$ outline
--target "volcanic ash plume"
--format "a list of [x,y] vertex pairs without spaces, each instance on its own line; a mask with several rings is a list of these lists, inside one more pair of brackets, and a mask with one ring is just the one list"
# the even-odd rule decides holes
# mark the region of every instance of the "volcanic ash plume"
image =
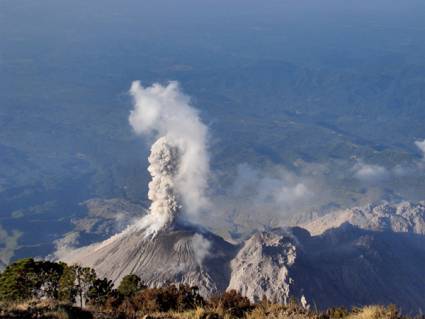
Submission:
[[134,99],[134,108],[129,115],[129,122],[136,134],[149,139],[153,137],[156,141],[152,147],[149,160],[150,164],[149,170],[153,179],[149,187],[149,197],[152,201],[151,210],[152,216],[165,218],[164,223],[169,223],[178,212],[184,218],[192,223],[199,223],[201,215],[209,208],[209,201],[206,195],[209,173],[209,158],[207,149],[208,143],[208,129],[202,122],[196,109],[192,107],[190,98],[181,91],[177,82],[171,82],[164,86],[157,83],[145,88],[137,81],[132,84],[130,92]]
[[162,230],[166,229],[172,225],[182,208],[179,200],[180,196],[176,189],[176,176],[178,172],[180,159],[178,147],[171,143],[169,138],[161,137],[152,145],[150,155],[148,159],[149,163],[148,171],[150,172],[152,179],[149,185],[148,197],[151,201],[149,213],[134,224],[127,227],[127,229],[120,233],[115,235],[98,245],[95,249],[97,251],[127,235],[137,231],[142,230],[145,238],[154,237]]
[[149,184],[148,198],[152,201],[150,208],[150,217],[160,224],[158,228],[163,228],[171,225],[181,209],[181,205],[179,204],[178,195],[175,190],[175,183],[174,179],[178,169],[179,158],[178,153],[178,149],[169,142],[166,137],[161,137],[151,146],[151,153],[148,160],[150,164],[148,170],[152,176],[152,180]]

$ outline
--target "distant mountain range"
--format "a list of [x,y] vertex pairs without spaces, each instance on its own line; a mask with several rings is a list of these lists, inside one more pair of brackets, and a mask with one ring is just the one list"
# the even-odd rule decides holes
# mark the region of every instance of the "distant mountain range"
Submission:
[[378,204],[372,204],[365,206],[339,211],[325,215],[310,222],[300,225],[309,231],[312,235],[320,234],[329,229],[338,227],[347,222],[360,228],[375,231],[390,231],[398,233],[412,233],[421,235],[425,235],[425,201],[414,204],[409,202],[402,202],[398,204],[390,204],[385,202]]

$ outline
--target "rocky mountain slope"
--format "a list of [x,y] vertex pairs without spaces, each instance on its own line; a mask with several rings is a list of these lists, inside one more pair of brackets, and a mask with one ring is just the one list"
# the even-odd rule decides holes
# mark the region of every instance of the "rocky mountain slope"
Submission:
[[301,228],[275,229],[255,234],[246,242],[232,263],[232,275],[229,287],[245,294],[253,300],[260,300],[263,295],[276,301],[283,302],[290,296],[305,297],[309,303],[314,304],[319,308],[337,305],[360,305],[370,303],[396,303],[409,310],[418,311],[425,308],[425,299],[422,292],[425,288],[425,202],[413,203],[403,202],[398,204],[383,203],[350,209],[326,215],[306,224]]
[[323,233],[326,229],[335,228],[346,222],[364,229],[381,231],[406,232],[425,235],[425,201],[417,203],[403,202],[396,204],[385,203],[371,204],[363,207],[359,207],[331,213],[300,226],[306,228],[313,235]]
[[293,235],[284,229],[278,229],[272,232],[261,232],[257,233],[247,240],[241,249],[231,263],[231,277],[228,289],[234,289],[256,302],[260,301],[264,295],[270,300],[281,303],[286,303],[289,296],[290,288],[292,281],[289,275],[289,269],[294,265],[297,254],[297,247]]
[[276,229],[256,234],[247,241],[232,264],[232,275],[229,287],[247,295],[251,300],[259,300],[265,295],[275,301],[283,302],[293,295],[299,300],[304,296],[309,304],[320,308],[341,305],[349,306],[376,303],[396,303],[404,309],[417,312],[425,306],[423,291],[425,284],[425,240],[423,236],[415,234],[374,231],[361,229],[346,222],[337,228],[331,229],[318,236],[312,236],[305,230],[301,228]]

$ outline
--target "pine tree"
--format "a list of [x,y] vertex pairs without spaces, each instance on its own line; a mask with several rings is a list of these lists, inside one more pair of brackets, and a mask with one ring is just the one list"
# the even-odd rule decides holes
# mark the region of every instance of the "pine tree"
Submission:
[[123,296],[128,297],[132,296],[145,287],[142,283],[140,278],[136,275],[134,274],[130,274],[123,277],[123,278],[118,288],[118,292],[122,294]]
[[91,268],[87,267],[83,267],[79,265],[73,265],[65,267],[64,272],[60,280],[60,288],[59,292],[61,300],[73,303],[77,298],[81,308],[82,308],[89,288],[97,278],[95,271]]
[[103,279],[95,279],[92,284],[89,288],[86,295],[87,299],[89,303],[97,306],[101,306],[104,305],[109,295],[112,293],[113,287],[112,281],[105,278]]
[[37,275],[37,263],[31,258],[25,258],[17,261],[9,265],[0,276],[0,300],[11,302],[12,301],[23,301],[32,298],[35,294],[40,285],[38,276]]

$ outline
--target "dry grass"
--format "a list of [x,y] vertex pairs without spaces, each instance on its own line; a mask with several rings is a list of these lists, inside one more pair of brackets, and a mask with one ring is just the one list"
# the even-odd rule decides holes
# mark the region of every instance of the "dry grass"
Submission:
[[312,313],[307,311],[301,307],[293,305],[294,306],[287,306],[276,304],[266,304],[257,307],[252,311],[246,315],[246,319],[307,319],[312,319],[318,317]]
[[227,316],[223,316],[213,311],[200,307],[197,308],[193,310],[189,310],[180,312],[176,311],[172,311],[161,313],[155,313],[149,314],[149,317],[160,319],[212,319],[216,318],[225,319],[231,319]]
[[[9,304],[7,308],[0,309],[0,318],[7,318],[3,316],[9,312],[17,311],[16,313],[28,311],[33,313],[39,312],[44,316],[36,318],[77,319],[87,318],[88,311],[83,311],[76,307],[54,303],[46,300],[39,301],[37,302],[32,301],[16,304]],[[304,319],[335,318],[331,315],[319,314],[308,311],[297,305],[287,306],[268,303],[261,303],[244,315],[243,319]],[[145,318],[162,319],[236,319],[231,314],[227,313],[220,307],[210,307],[199,307],[193,310],[143,313],[137,313],[134,317],[130,316],[129,318]],[[394,305],[388,307],[373,305],[348,311],[339,318],[348,319],[401,319]],[[117,318],[111,314],[96,312],[96,309],[91,309],[95,318]]]
[[33,299],[35,300],[30,300],[22,302],[16,303],[10,303],[4,304],[3,303],[2,308],[8,310],[12,310],[25,311],[31,308],[41,309],[42,308],[52,308],[58,305],[58,303],[50,300],[44,299],[46,300],[41,300]]
[[393,319],[398,318],[397,313],[393,307],[386,307],[375,305],[371,305],[373,306],[366,306],[358,310],[354,313],[349,315],[346,319]]

